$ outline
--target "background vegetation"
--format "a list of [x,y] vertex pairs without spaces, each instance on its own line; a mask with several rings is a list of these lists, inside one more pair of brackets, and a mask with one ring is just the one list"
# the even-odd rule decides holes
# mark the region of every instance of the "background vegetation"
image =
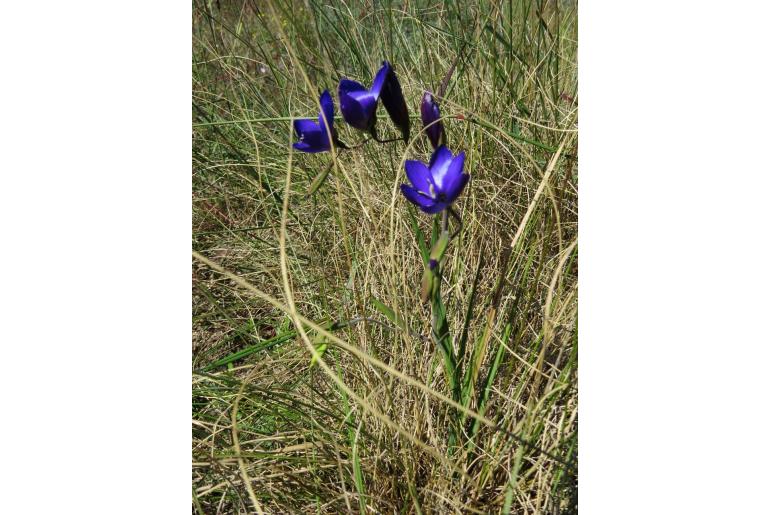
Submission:
[[[220,1],[193,3],[193,204],[192,505],[196,513],[570,513],[577,508],[577,7],[573,2],[299,1]],[[473,178],[456,205],[464,221],[463,231],[449,246],[443,292],[457,359],[469,372],[467,403],[452,404],[440,354],[430,339],[430,309],[418,300],[422,263],[416,229],[428,240],[433,232],[433,218],[415,210],[400,195],[404,159],[428,159],[431,150],[419,121],[419,101],[425,88],[435,92],[455,60],[456,66],[441,104],[450,150],[467,152],[466,169]],[[291,153],[292,117],[317,117],[319,90],[330,89],[339,115],[336,86],[342,76],[368,84],[384,58],[394,64],[413,119],[410,144],[368,145],[342,154],[316,193],[307,192],[333,156]],[[354,144],[364,137],[337,120],[342,140]],[[381,106],[380,135],[397,134]],[[322,362],[313,359],[311,348],[323,353]],[[460,436],[450,444],[452,427]]]

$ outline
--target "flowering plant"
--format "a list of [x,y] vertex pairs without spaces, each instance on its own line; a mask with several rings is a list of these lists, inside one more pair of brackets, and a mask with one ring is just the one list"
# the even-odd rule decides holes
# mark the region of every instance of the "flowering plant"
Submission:
[[[463,150],[454,155],[446,145],[447,138],[438,103],[432,93],[425,91],[421,100],[420,108],[423,131],[434,150],[427,162],[415,159],[406,160],[404,167],[408,183],[401,184],[400,190],[406,199],[424,213],[436,216],[434,228],[440,216],[440,232],[434,232],[430,252],[423,252],[424,268],[421,287],[421,299],[431,306],[431,339],[443,355],[446,374],[453,398],[459,402],[462,394],[461,385],[466,381],[458,364],[459,359],[450,334],[446,310],[441,296],[442,262],[451,241],[462,230],[462,219],[453,206],[465,189],[470,179],[470,174],[465,171],[466,155]],[[385,60],[375,75],[369,88],[358,82],[347,78],[341,79],[337,88],[342,118],[351,127],[369,134],[371,138],[360,144],[373,140],[382,143],[402,141],[409,144],[410,128],[410,117],[400,84],[392,65]],[[333,145],[343,150],[353,149],[339,141],[334,125],[334,104],[328,90],[324,90],[319,99],[321,110],[317,121],[309,119],[295,120],[294,127],[299,139],[293,146],[298,151],[313,153],[329,151]],[[390,118],[401,133],[401,137],[381,141],[377,132],[377,110],[381,100]],[[389,318],[396,320],[394,312],[377,301],[376,307]],[[451,236],[448,229],[449,215],[459,222],[459,227]],[[310,193],[316,191],[331,167],[331,162],[329,168],[316,179]],[[456,427],[450,430],[450,440],[454,442],[460,428]],[[446,77],[438,95],[442,95],[447,81]],[[401,321],[396,324],[403,328]],[[414,229],[419,231],[415,222]]]

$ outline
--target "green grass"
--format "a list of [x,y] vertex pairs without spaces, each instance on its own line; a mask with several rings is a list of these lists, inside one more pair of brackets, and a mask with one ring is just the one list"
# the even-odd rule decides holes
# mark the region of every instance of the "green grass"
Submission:
[[[568,513],[577,509],[577,7],[571,2],[324,2],[309,0],[302,2],[193,2],[193,470],[193,510],[198,513]],[[424,89],[435,91],[462,49],[441,104],[450,150],[466,152],[471,181],[456,205],[465,227],[446,252],[442,291],[453,354],[465,374],[456,401],[444,370],[444,355],[430,339],[431,309],[420,302],[420,280],[435,221],[410,206],[398,191],[405,159],[428,159],[431,148],[420,130],[419,101]],[[328,168],[332,155],[291,153],[291,117],[317,117],[319,90],[330,89],[339,116],[336,83],[344,76],[369,84],[383,58],[394,64],[413,118],[410,143],[370,144],[337,155],[336,165]],[[334,122],[344,142],[357,143],[364,138],[337,118]],[[378,125],[382,137],[398,134],[381,106]]]

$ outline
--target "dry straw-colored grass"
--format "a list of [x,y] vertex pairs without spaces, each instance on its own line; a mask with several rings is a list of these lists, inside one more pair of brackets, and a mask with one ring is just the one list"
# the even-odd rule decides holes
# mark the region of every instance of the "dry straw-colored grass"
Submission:
[[[457,5],[440,2],[195,2],[193,25],[193,509],[200,513],[569,513],[575,509],[577,452],[577,127],[575,6],[571,2],[493,3],[480,0]],[[411,208],[398,192],[405,159],[427,159],[431,151],[415,117],[410,143],[371,144],[336,155],[336,164],[316,194],[307,195],[309,186],[333,156],[291,153],[291,117],[315,116],[319,88],[334,91],[341,75],[368,83],[382,58],[395,66],[413,116],[424,88],[435,90],[458,54],[462,54],[441,103],[451,150],[465,150],[472,180],[457,205],[464,229],[449,247],[442,289],[456,352],[468,313],[467,344],[460,361],[473,377],[471,401],[465,406],[452,399],[438,349],[430,340],[430,309],[418,300],[422,263],[410,216],[428,238],[434,221]],[[337,120],[341,138],[351,144],[363,138]],[[396,132],[380,109],[381,134]],[[395,317],[385,316],[376,300],[394,310]],[[453,426],[461,432],[456,445],[449,445]]]

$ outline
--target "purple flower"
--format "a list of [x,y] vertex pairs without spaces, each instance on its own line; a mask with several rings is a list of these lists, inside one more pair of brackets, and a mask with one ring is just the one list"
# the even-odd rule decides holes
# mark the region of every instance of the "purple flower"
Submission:
[[375,76],[370,90],[354,80],[342,79],[339,84],[338,90],[342,115],[346,123],[360,130],[370,132],[375,138],[376,112],[380,96],[387,111],[396,126],[400,128],[405,141],[409,138],[409,119],[408,112],[399,82],[391,65],[384,60],[382,66]]
[[371,89],[368,89],[358,82],[347,79],[342,79],[339,84],[338,90],[340,102],[340,110],[346,123],[362,131],[370,131],[376,123],[376,108],[388,71],[389,67],[383,66],[375,76]]
[[[322,112],[318,118],[318,122],[311,119],[300,119],[294,120],[294,128],[300,140],[292,145],[298,151],[313,153],[329,151],[331,148],[329,137],[330,132],[336,143],[336,135],[333,127],[334,107],[332,97],[327,89],[320,95],[320,103],[322,108]],[[328,123],[329,130],[328,131],[324,117]]]
[[406,174],[413,186],[402,184],[401,189],[404,196],[426,213],[431,214],[438,213],[451,205],[461,193],[470,178],[468,174],[463,172],[465,153],[461,152],[453,157],[451,152],[442,144],[434,152],[427,167],[423,162],[408,159],[405,163]]
[[423,126],[427,126],[426,133],[434,149],[436,149],[441,142],[444,134],[442,122],[440,120],[440,112],[439,107],[433,96],[430,92],[425,91],[421,104],[421,115]]

